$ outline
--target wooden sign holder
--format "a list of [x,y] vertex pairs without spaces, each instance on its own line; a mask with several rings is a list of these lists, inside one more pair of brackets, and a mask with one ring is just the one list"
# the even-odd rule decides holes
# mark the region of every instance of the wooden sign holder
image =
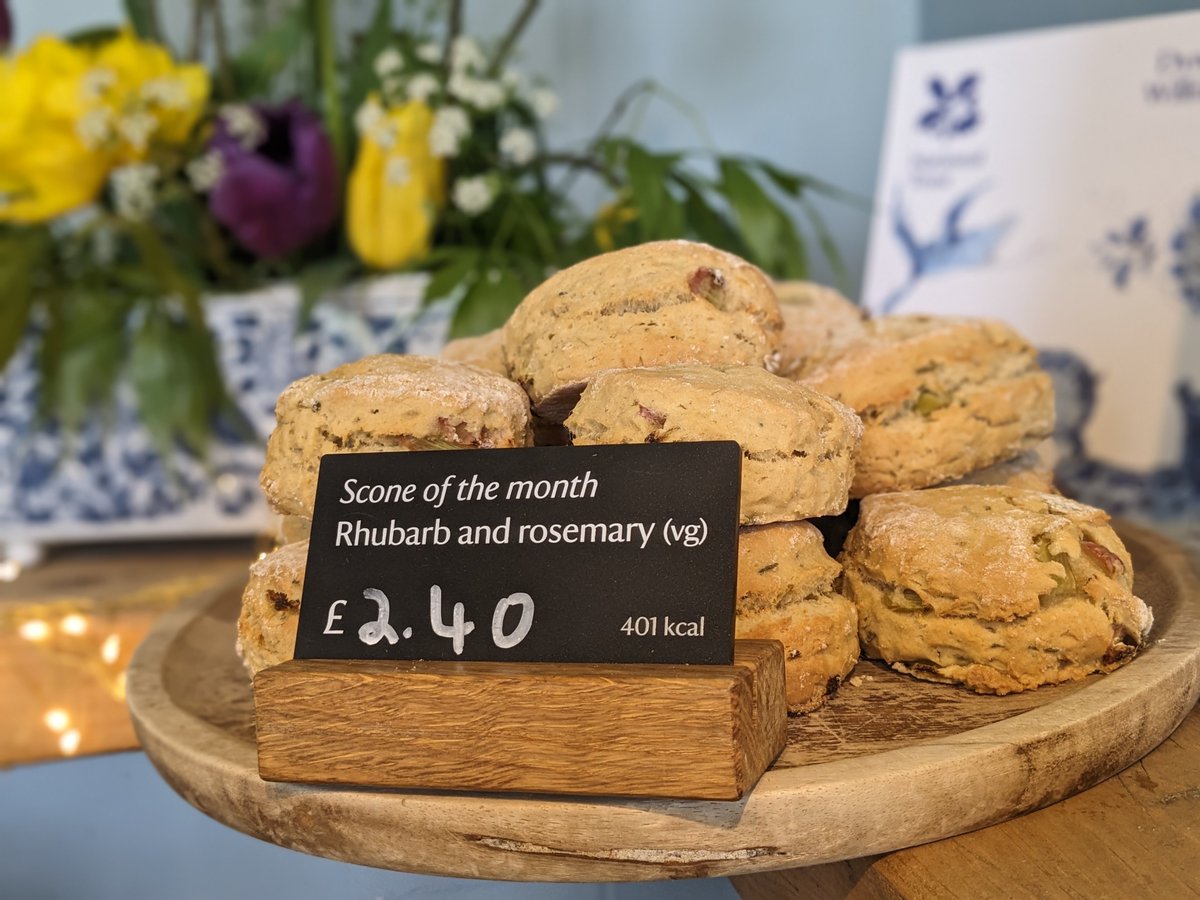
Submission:
[[264,780],[400,788],[735,800],[751,788],[786,745],[786,710],[782,645],[774,641],[738,640],[732,666],[680,665],[292,660],[259,672],[254,681],[259,773]]

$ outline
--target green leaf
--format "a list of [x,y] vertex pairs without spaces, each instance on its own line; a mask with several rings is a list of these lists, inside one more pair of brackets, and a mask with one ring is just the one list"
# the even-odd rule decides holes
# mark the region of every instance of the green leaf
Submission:
[[482,334],[502,326],[525,295],[524,287],[515,273],[509,269],[497,267],[489,270],[470,284],[457,307],[450,327],[449,338],[456,338]]
[[98,26],[71,32],[64,38],[68,43],[85,48],[95,48],[116,38],[120,32],[118,28],[110,26]]
[[48,232],[39,228],[8,233],[0,243],[0,370],[6,365],[23,337],[32,307],[34,279],[38,268],[47,264],[49,241]]
[[705,195],[704,183],[690,176],[676,173],[675,178],[684,191],[684,207],[687,229],[692,235],[705,242],[740,256],[749,255],[743,239],[731,222],[713,207]]
[[163,42],[159,16],[155,0],[124,0],[125,13],[136,35],[143,40],[159,43]]
[[231,66],[237,88],[238,96],[247,99],[263,97],[269,93],[272,82],[299,53],[304,43],[308,38],[307,30],[306,3],[297,3],[285,13],[275,25],[251,40],[231,62]]
[[638,228],[640,240],[645,241],[682,237],[684,230],[684,213],[682,205],[671,193],[668,187],[671,168],[679,160],[678,155],[660,155],[652,154],[636,144],[628,144],[626,158],[626,167],[633,204],[638,210]]
[[130,355],[130,376],[138,401],[140,415],[162,455],[169,456],[180,408],[188,402],[187,397],[192,385],[173,383],[177,374],[170,341],[171,324],[165,315],[150,311],[134,333]]
[[432,274],[425,290],[422,300],[422,305],[427,306],[439,300],[451,297],[467,280],[476,276],[480,265],[481,255],[479,251],[473,248],[465,248],[444,266]]
[[765,269],[773,276],[786,278],[805,278],[808,272],[807,251],[790,217],[766,192],[738,161],[724,157],[719,162],[721,177],[720,190],[728,202],[749,250],[751,260]]
[[801,209],[804,213],[817,237],[818,243],[824,255],[832,268],[837,287],[844,293],[849,291],[849,273],[847,267],[838,247],[822,216],[814,203],[806,195],[800,198]]
[[300,293],[300,302],[297,318],[297,328],[304,328],[308,323],[313,309],[317,302],[333,289],[346,283],[359,267],[357,261],[348,257],[335,257],[308,266],[297,275],[297,283]]

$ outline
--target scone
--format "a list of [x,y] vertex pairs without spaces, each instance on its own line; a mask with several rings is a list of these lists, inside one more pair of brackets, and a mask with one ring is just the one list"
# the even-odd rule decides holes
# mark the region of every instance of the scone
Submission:
[[1035,451],[1029,450],[1012,459],[985,467],[969,473],[959,478],[944,483],[938,486],[951,486],[963,484],[988,485],[996,485],[1040,491],[1048,493],[1059,493],[1054,483],[1053,469],[1043,461]]
[[842,567],[824,552],[820,532],[805,521],[742,528],[739,537],[735,633],[737,638],[777,639],[784,645],[787,703],[791,713],[809,712],[823,705],[853,668],[859,656],[855,607],[836,589]]
[[822,360],[832,355],[863,335],[867,318],[865,312],[833,288],[805,281],[777,281],[775,287],[783,322],[779,351],[778,374],[793,378],[800,378]]
[[511,377],[525,388],[538,415],[562,423],[590,378],[597,372],[609,369],[692,363],[718,365],[741,364],[762,367],[774,359],[782,322],[772,286],[760,270],[735,256],[703,244],[686,241],[661,241],[603,254],[556,273],[524,298],[504,328],[503,348]]
[[740,508],[741,524],[758,524],[840,513],[846,507],[862,425],[847,407],[801,385],[755,367],[670,366],[657,368],[613,370],[595,375],[566,423],[576,445],[732,440],[739,442],[743,454]]
[[1132,593],[1133,572],[1130,558],[1103,511],[1051,494],[999,486],[960,486],[871,496],[862,501],[859,519],[840,557],[844,568],[844,591],[858,609],[862,652],[923,679],[961,683],[981,693],[1005,694],[1110,671],[1132,658],[1145,641],[1153,620],[1150,609]]
[[502,345],[502,329],[496,329],[481,335],[455,339],[446,343],[439,354],[443,359],[470,364],[507,377],[507,367],[504,359]]
[[237,652],[253,677],[259,670],[293,659],[309,542],[305,540],[283,546],[251,565],[249,581],[243,593],[242,606],[237,625]]
[[851,496],[919,488],[937,484],[1020,454],[1051,433],[1054,415],[1051,379],[1037,367],[1035,350],[1007,325],[996,321],[926,316],[896,316],[869,321],[865,336],[821,363],[803,379],[804,383],[849,405],[860,415],[866,428]]
[[311,518],[320,459],[326,453],[475,448],[519,447],[531,444],[528,401],[519,387],[497,374],[469,365],[421,356],[377,355],[298,380],[283,391],[276,404],[276,426],[269,439],[260,481],[269,502],[281,514]]

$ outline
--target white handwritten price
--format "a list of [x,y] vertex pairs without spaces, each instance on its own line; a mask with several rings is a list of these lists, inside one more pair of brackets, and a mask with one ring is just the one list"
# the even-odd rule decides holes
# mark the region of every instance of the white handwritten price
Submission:
[[[491,626],[491,639],[497,648],[508,649],[515,647],[528,635],[532,627],[535,609],[533,598],[526,592],[515,592],[501,599],[494,609]],[[458,601],[452,608],[450,622],[445,622],[441,587],[432,584],[429,594],[429,622],[434,634],[451,640],[454,653],[460,656],[464,650],[466,637],[475,630],[475,623],[467,619],[464,604]],[[387,595],[379,588],[368,588],[363,591],[363,599],[375,602],[377,609],[377,618],[362,625],[358,631],[358,639],[365,645],[372,646],[383,640],[392,645],[412,637],[413,629],[407,626],[398,634],[391,622],[391,604]],[[341,622],[342,612],[349,602],[340,598],[329,605],[324,635],[344,635],[344,630],[336,626]],[[515,607],[520,609],[519,619],[511,631],[504,631],[507,612]]]

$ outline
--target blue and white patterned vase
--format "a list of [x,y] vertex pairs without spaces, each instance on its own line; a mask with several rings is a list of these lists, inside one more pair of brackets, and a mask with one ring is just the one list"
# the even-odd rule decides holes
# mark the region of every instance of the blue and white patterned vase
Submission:
[[269,529],[272,521],[257,485],[266,440],[274,423],[274,405],[279,392],[293,380],[376,352],[438,353],[445,339],[449,312],[443,305],[420,310],[426,275],[388,276],[345,289],[317,304],[308,327],[296,330],[300,293],[294,285],[282,284],[248,294],[208,298],[205,308],[229,391],[256,432],[257,440],[219,430],[204,461],[179,450],[168,463],[160,458],[138,417],[135,399],[127,385],[119,390],[115,412],[109,422],[90,421],[74,436],[37,421],[38,378],[33,341],[23,343],[0,379],[0,541],[5,557],[31,560],[48,544],[152,538],[253,535]]

